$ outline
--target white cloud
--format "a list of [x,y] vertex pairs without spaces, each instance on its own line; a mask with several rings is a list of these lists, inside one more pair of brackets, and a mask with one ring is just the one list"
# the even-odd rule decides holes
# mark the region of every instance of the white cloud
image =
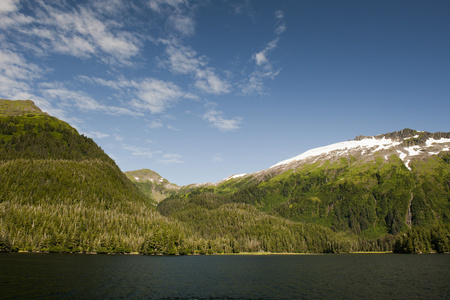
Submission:
[[242,121],[242,117],[237,117],[233,119],[226,119],[223,117],[223,113],[214,109],[211,109],[205,113],[202,118],[207,121],[211,123],[211,127],[212,126],[219,129],[223,131],[231,131],[239,129],[239,125]]
[[162,10],[164,6],[168,6],[177,9],[182,4],[186,4],[187,1],[185,0],[150,0],[149,3],[150,8],[158,12],[162,12]]
[[[49,5],[48,2],[40,1],[34,3],[29,7],[33,14],[27,16],[14,12],[0,18],[0,27],[5,28],[10,32],[14,32],[14,42],[20,45],[29,43],[30,37],[35,39],[32,47],[39,54],[60,53],[82,58],[95,56],[102,61],[129,64],[131,58],[139,53],[142,43],[137,36],[122,29],[121,18],[117,17],[113,18],[109,16],[104,17],[99,13],[82,5],[69,9],[62,5]],[[119,9],[111,5],[109,11],[116,11]],[[9,6],[1,4],[5,7],[0,9],[7,10]],[[108,10],[103,10],[104,14]]]
[[123,149],[131,151],[131,154],[134,156],[143,156],[149,158],[153,158],[154,155],[159,154],[162,152],[160,151],[154,151],[148,148],[140,147],[136,146],[122,145],[122,147]]
[[[167,23],[173,31],[181,35],[182,36],[192,36],[195,32],[195,22],[193,16],[193,11],[192,6],[189,6],[189,2],[186,0],[151,0],[149,3],[149,7],[156,12],[162,15],[167,17]],[[170,33],[171,36],[174,33]]]
[[172,105],[181,98],[185,96],[185,94],[178,86],[173,83],[160,80],[156,79],[147,79],[138,84],[136,94],[138,98],[132,101],[132,104],[136,107],[145,109],[150,111],[153,113],[162,113],[166,109]]
[[18,10],[18,5],[19,1],[17,0],[2,0],[0,3],[0,13],[7,13],[14,12]]
[[168,126],[167,124],[167,128],[170,130],[175,131],[180,131],[182,130],[174,126],[169,124]]
[[173,28],[183,35],[186,36],[192,36],[195,32],[195,22],[193,18],[189,16],[180,14],[175,14],[177,15],[171,15],[168,20],[169,24],[171,24]]
[[180,45],[175,41],[162,40],[161,42],[166,46],[166,52],[168,59],[163,64],[163,66],[167,66],[171,71],[177,74],[184,74],[193,76],[195,83],[195,87],[206,93],[219,95],[220,94],[228,94],[231,90],[231,85],[226,81],[221,79],[215,72],[214,68],[208,66],[207,58],[203,56],[198,56],[196,52],[190,47]]
[[88,136],[94,138],[100,139],[108,137],[110,137],[110,135],[108,134],[103,133],[95,131],[92,131],[85,134]]
[[30,97],[29,100],[33,94],[33,88],[32,84],[34,80],[41,77],[45,72],[36,65],[29,62],[21,55],[8,50],[4,50],[0,49],[0,97],[11,99],[27,99],[23,97]]
[[66,87],[61,83],[42,83],[40,86],[41,92],[46,98],[51,99],[58,102],[59,106],[68,107],[75,107],[83,111],[96,111],[105,112],[112,115],[120,115],[141,116],[142,114],[138,112],[134,112],[126,108],[121,107],[109,106],[100,103],[96,100],[91,97],[83,91],[75,90],[71,90]]
[[284,15],[283,11],[279,10],[275,12],[275,18],[277,21],[275,30],[275,34],[279,35],[283,33],[287,28],[287,27],[284,21]]
[[280,39],[279,35],[280,35],[287,29],[286,25],[284,21],[284,13],[280,10],[275,12],[276,25],[275,32],[277,37],[268,43],[264,49],[252,55],[252,59],[256,65],[255,71],[252,72],[244,82],[240,84],[241,90],[244,95],[261,94],[265,94],[265,87],[264,82],[268,79],[273,79],[280,73],[281,69],[275,70],[274,69],[270,60],[269,61],[269,56],[271,53],[277,46]]
[[279,40],[279,38],[277,38],[272,41],[268,43],[266,47],[261,51],[253,55],[253,59],[255,60],[257,65],[259,66],[270,63],[268,62],[267,56],[271,51],[275,49]]
[[260,51],[262,52],[259,52],[255,54],[254,53],[254,58],[256,62],[257,65],[261,65],[267,63],[268,61],[267,59],[264,51]]
[[265,89],[264,81],[267,79],[274,79],[279,73],[282,70],[280,69],[276,71],[272,70],[272,66],[268,66],[267,70],[257,70],[251,73],[247,80],[241,86],[243,95],[252,95],[257,94],[261,95],[265,93]]
[[121,79],[117,80],[107,80],[100,78],[91,78],[84,76],[80,76],[80,79],[95,84],[106,86],[117,90],[122,93],[127,97],[133,99],[129,102],[133,107],[150,111],[152,113],[162,113],[181,99],[185,98],[190,99],[195,99],[197,96],[185,92],[178,86],[172,82],[168,82],[153,78],[146,78],[138,81]]
[[182,158],[181,155],[177,154],[165,154],[161,156],[163,157],[157,160],[158,163],[173,164],[177,164],[182,163],[184,162],[180,159]]
[[28,81],[40,77],[43,72],[38,66],[27,61],[20,55],[11,51],[5,50],[0,49],[0,74],[9,78],[13,80],[26,80]]
[[160,128],[164,125],[161,122],[153,120],[149,125],[148,123],[148,127],[152,129],[155,129]]

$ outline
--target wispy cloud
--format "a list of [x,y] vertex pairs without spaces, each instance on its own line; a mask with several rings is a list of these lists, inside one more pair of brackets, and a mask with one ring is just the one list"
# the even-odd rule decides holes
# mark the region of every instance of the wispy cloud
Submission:
[[45,111],[59,117],[63,117],[65,113],[61,110],[55,109],[48,100],[36,95],[33,82],[37,79],[41,78],[46,71],[39,68],[39,66],[29,62],[21,55],[5,49],[0,49],[0,97],[12,99],[31,99]]
[[155,154],[156,155],[161,153],[161,151],[154,151],[148,148],[135,146],[126,145],[122,145],[122,148],[126,150],[131,151],[131,154],[134,156],[141,156],[149,158],[153,158]]
[[163,154],[163,152],[158,150],[153,150],[149,148],[122,144],[122,148],[131,152],[131,155],[145,157],[151,159],[155,159],[157,163],[172,164],[174,164],[183,163],[181,154],[177,154],[169,153]]
[[181,99],[194,99],[197,97],[190,93],[185,92],[177,85],[172,82],[168,82],[153,78],[147,78],[139,80],[128,80],[124,79],[112,80],[107,80],[100,78],[91,78],[84,76],[80,76],[81,79],[91,83],[105,86],[119,91],[128,97],[132,99],[129,103],[135,108],[142,110],[147,110],[153,113],[162,113]]
[[252,58],[254,59],[257,65],[258,66],[265,65],[269,63],[267,56],[271,51],[275,49],[279,40],[279,38],[275,38],[273,41],[269,42],[265,48],[261,51],[257,53],[254,54]]
[[156,79],[147,79],[139,83],[140,84],[136,87],[136,91],[137,99],[132,100],[132,104],[136,107],[145,109],[150,111],[153,113],[160,113],[172,105],[181,98],[185,97],[187,95],[178,86],[173,83],[160,80]]
[[3,15],[0,22],[0,27],[7,29],[11,34],[15,33],[15,43],[19,44],[30,45],[29,40],[33,38],[32,48],[39,52],[38,54],[60,53],[82,58],[96,56],[100,61],[122,63],[129,64],[131,58],[138,54],[142,45],[141,41],[136,35],[121,29],[122,25],[119,18],[108,18],[90,8],[86,5],[82,5],[72,8],[62,5],[50,5],[43,1],[34,2],[29,9],[35,13],[25,16],[18,12],[18,7],[16,1],[2,1],[0,11]]
[[182,158],[182,156],[178,154],[163,154],[161,158],[157,160],[158,163],[171,164],[178,164],[183,163]]
[[241,86],[242,93],[245,95],[258,94],[263,94],[265,91],[265,87],[264,83],[266,79],[274,79],[279,73],[282,70],[280,69],[275,70],[269,58],[270,53],[275,50],[277,46],[280,39],[280,35],[287,29],[284,19],[284,14],[281,10],[275,11],[276,26],[274,32],[276,36],[273,40],[268,43],[264,49],[252,55],[252,61],[254,61],[256,65],[255,71],[253,71]]
[[149,3],[149,7],[155,11],[159,13],[163,12],[163,10],[167,7],[177,10],[179,9],[181,5],[184,5],[189,1],[185,0],[150,0]]
[[163,127],[163,123],[159,121],[153,120],[152,122],[148,124],[148,127],[152,129],[157,129]]
[[95,131],[89,131],[91,132],[87,132],[86,135],[93,138],[100,139],[110,137],[110,135],[108,134],[103,133]]
[[189,1],[185,0],[150,0],[149,5],[151,9],[167,18],[167,23],[173,32],[170,34],[176,33],[182,36],[192,36],[195,32],[195,20],[193,14],[193,6],[189,5]]
[[284,20],[284,15],[283,11],[279,10],[275,12],[276,26],[275,30],[275,34],[279,35],[283,33],[287,28],[286,24]]
[[17,26],[22,26],[22,25],[31,23],[34,19],[23,14],[19,13],[19,0],[2,0],[0,3],[0,28],[4,29]]
[[231,84],[225,80],[220,78],[216,73],[214,68],[208,66],[207,58],[204,56],[199,56],[191,47],[180,45],[178,41],[161,40],[161,43],[166,46],[166,51],[167,59],[160,64],[176,74],[191,75],[195,81],[194,85],[203,92],[217,95],[229,93],[231,90]]
[[105,112],[111,115],[123,115],[138,116],[142,115],[141,113],[132,111],[126,108],[106,105],[100,103],[96,100],[91,97],[86,93],[80,90],[72,90],[68,88],[62,83],[44,83],[40,84],[40,90],[44,97],[48,99],[52,99],[59,102],[58,106],[67,107],[75,107],[80,110],[88,112],[93,111]]
[[242,117],[238,117],[231,119],[227,119],[223,116],[223,112],[219,111],[215,109],[210,109],[201,117],[211,123],[211,126],[223,131],[231,131],[239,129],[239,126],[242,121]]

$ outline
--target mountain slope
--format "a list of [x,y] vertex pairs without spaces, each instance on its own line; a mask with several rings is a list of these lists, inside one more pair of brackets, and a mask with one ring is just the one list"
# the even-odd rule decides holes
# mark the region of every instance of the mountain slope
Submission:
[[[230,202],[251,204],[261,211],[296,222],[314,223],[331,229],[336,232],[352,232],[367,240],[372,240],[393,235],[398,235],[414,228],[447,228],[443,231],[445,250],[450,248],[448,225],[450,224],[450,133],[429,133],[406,129],[400,131],[372,137],[358,137],[354,140],[335,144],[311,150],[291,159],[283,161],[265,170],[255,173],[232,176],[214,185],[180,190],[187,195],[209,193],[220,195]],[[428,251],[433,247],[428,245],[424,251]]]
[[175,193],[181,188],[175,184],[171,183],[166,179],[162,177],[157,173],[151,170],[147,169],[140,169],[142,170],[131,171],[125,172],[125,175],[138,187],[140,191],[148,197],[148,198],[156,203],[158,203],[165,198]]
[[0,100],[0,251],[19,250],[34,251],[77,252],[149,252],[145,247],[157,228],[160,235],[166,236],[165,240],[161,240],[153,251],[173,253],[179,251],[174,244],[179,240],[184,230],[177,224],[166,219],[156,212],[148,200],[120,170],[113,160],[106,155],[91,139],[78,134],[76,130],[66,123],[44,113],[30,101],[20,101]]

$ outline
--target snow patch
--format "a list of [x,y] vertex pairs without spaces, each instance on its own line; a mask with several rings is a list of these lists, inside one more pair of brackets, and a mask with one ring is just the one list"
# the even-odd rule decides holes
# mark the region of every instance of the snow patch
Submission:
[[238,174],[235,174],[228,177],[224,179],[223,179],[220,181],[218,182],[223,182],[233,179],[243,177],[247,175],[247,173],[242,173]]
[[326,146],[313,149],[307,151],[295,157],[280,162],[270,167],[271,168],[291,163],[296,161],[300,161],[312,157],[331,154],[329,153],[336,151],[340,151],[339,155],[340,154],[346,154],[352,149],[361,149],[363,153],[374,151],[378,151],[388,149],[398,145],[402,142],[397,142],[390,139],[383,138],[379,139],[373,138],[367,138],[357,141],[355,140],[337,143]]
[[397,150],[398,153],[401,160],[404,161],[405,161],[405,159],[407,156],[407,154],[399,150]]
[[239,178],[244,176],[248,174],[246,173],[242,173],[240,174],[235,174],[230,176],[225,179],[226,180],[234,179],[235,178]]
[[411,160],[406,160],[408,161],[404,162],[405,166],[411,171],[412,170],[409,165],[410,161]]
[[426,145],[429,147],[433,145],[435,143],[450,143],[450,139],[442,138],[437,140],[433,138],[431,138],[426,141]]
[[412,147],[408,147],[403,149],[408,152],[409,156],[416,156],[421,154],[421,147],[419,146],[414,146]]

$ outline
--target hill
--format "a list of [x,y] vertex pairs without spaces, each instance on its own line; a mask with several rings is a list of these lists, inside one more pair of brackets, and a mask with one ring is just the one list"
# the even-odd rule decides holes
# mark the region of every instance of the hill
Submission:
[[168,220],[155,211],[153,206],[132,182],[123,174],[113,160],[89,138],[80,134],[68,124],[43,112],[30,101],[0,100],[0,251],[18,251],[89,252],[146,252],[143,247],[155,233],[155,228],[165,239],[160,241],[156,251],[163,253],[178,251],[174,244],[181,234],[182,230],[177,224]]

